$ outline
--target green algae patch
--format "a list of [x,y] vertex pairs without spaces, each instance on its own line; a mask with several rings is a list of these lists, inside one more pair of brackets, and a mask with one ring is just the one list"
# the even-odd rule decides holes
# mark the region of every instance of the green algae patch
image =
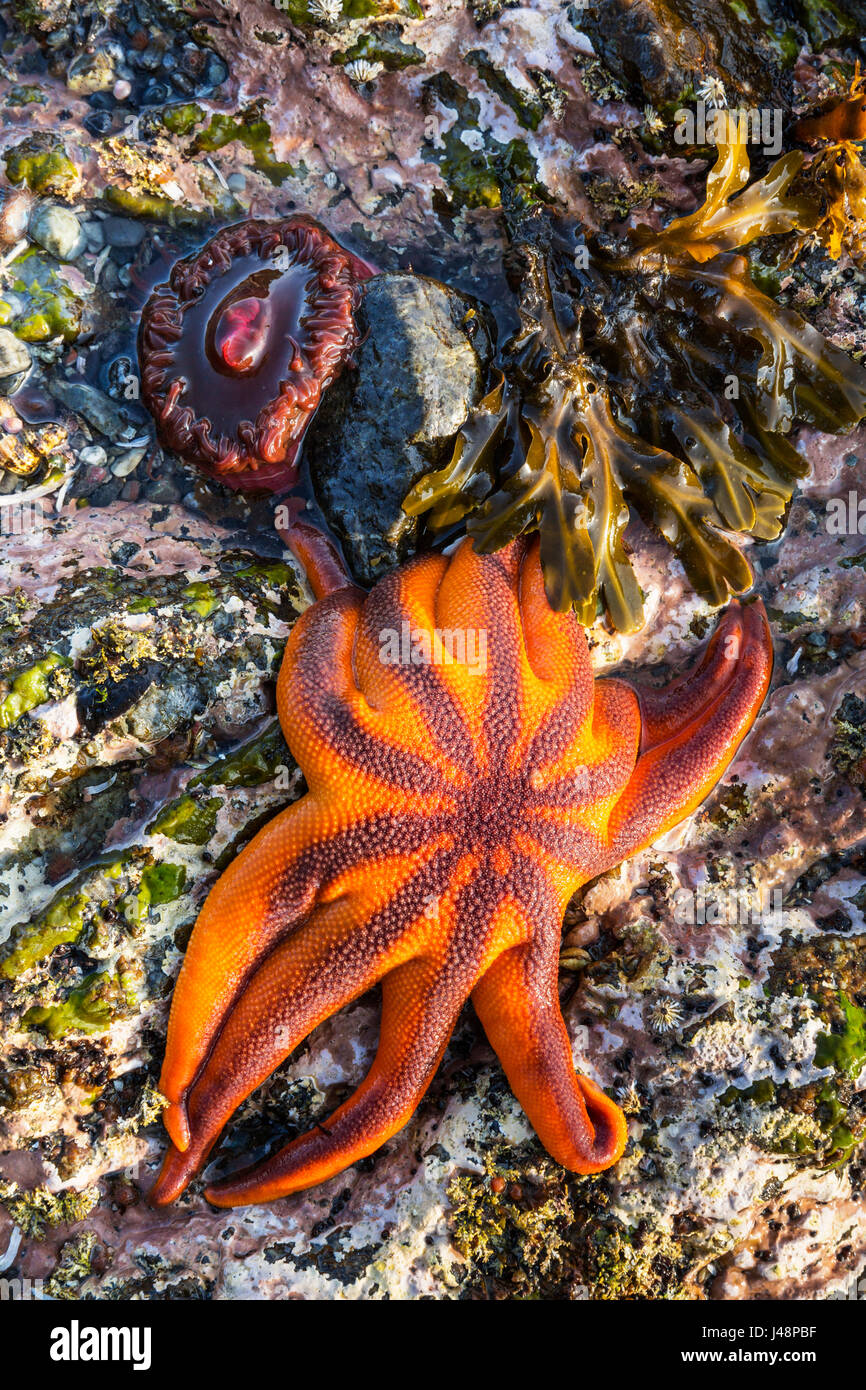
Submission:
[[775,1101],[777,1093],[777,1087],[772,1078],[761,1078],[747,1087],[742,1089],[732,1085],[719,1097],[719,1103],[726,1106],[734,1104],[739,1101],[750,1101],[757,1106],[768,1105]]
[[380,31],[364,34],[346,50],[334,53],[331,60],[334,64],[343,65],[360,59],[381,64],[387,71],[398,71],[413,65],[419,65],[425,61],[425,53],[414,44],[404,42],[399,32],[389,29],[384,29]]
[[121,212],[136,217],[143,217],[161,221],[166,220],[173,224],[178,221],[201,221],[201,215],[191,209],[179,208],[177,204],[167,197],[141,190],[126,189],[113,186],[108,186],[103,193],[105,201]]
[[132,1012],[136,1006],[136,999],[121,971],[114,974],[101,970],[88,976],[59,1003],[46,1006],[34,1006],[23,1015],[22,1024],[23,1028],[44,1032],[53,1039],[60,1039],[71,1033],[95,1034],[107,1031],[115,1020]]
[[164,128],[174,135],[182,137],[191,134],[194,129],[204,118],[204,109],[194,103],[185,103],[169,106],[162,111],[160,119]]
[[203,802],[197,802],[192,796],[186,795],[165,809],[148,828],[149,832],[161,834],[180,843],[202,846],[212,837],[222,802],[220,798],[211,798]]
[[218,786],[230,788],[259,786],[274,779],[282,766],[292,759],[278,724],[274,723],[270,728],[253,740],[220,760],[203,772],[196,775],[189,784],[190,788]]
[[192,144],[193,152],[209,153],[218,151],[233,142],[238,142],[251,152],[255,169],[260,172],[275,186],[279,186],[288,178],[300,176],[303,171],[301,166],[296,167],[286,162],[278,161],[272,143],[270,126],[253,107],[235,117],[221,113],[215,114],[206,128],[197,135]]
[[88,900],[84,892],[73,896],[63,897],[32,923],[14,929],[4,948],[6,953],[0,965],[0,974],[8,979],[14,979],[48,956],[57,946],[76,942],[84,929],[84,911]]
[[31,666],[13,677],[8,692],[0,698],[0,730],[10,729],[26,713],[62,693],[66,693],[69,683],[55,678],[54,673],[62,670],[67,672],[71,666],[68,659],[55,652],[51,652]]
[[13,315],[7,303],[7,324],[22,341],[39,343],[60,337],[65,343],[73,340],[79,335],[82,313],[82,303],[62,274],[49,259],[32,247],[16,257],[11,266],[12,276],[11,287],[22,301],[22,309]]
[[832,1067],[839,1072],[855,1080],[866,1061],[866,1012],[847,997],[844,991],[839,991],[838,1001],[844,1020],[842,1031],[818,1034],[814,1061],[817,1067]]
[[183,596],[186,601],[184,605],[188,612],[193,612],[203,619],[208,617],[219,605],[219,598],[213,586],[205,581],[198,581],[187,586],[182,592]]
[[142,889],[147,892],[149,905],[156,907],[177,900],[184,892],[186,880],[186,867],[166,861],[151,866],[144,870],[142,877]]
[[45,1290],[48,1298],[56,1300],[78,1300],[80,1296],[79,1290],[81,1285],[91,1274],[93,1258],[97,1245],[96,1234],[90,1230],[78,1234],[61,1246],[59,1258],[47,1282]]
[[57,136],[40,132],[29,137],[4,153],[7,177],[12,184],[24,185],[37,194],[55,196],[70,200],[77,194],[81,183],[79,171],[67,155],[62,141]]

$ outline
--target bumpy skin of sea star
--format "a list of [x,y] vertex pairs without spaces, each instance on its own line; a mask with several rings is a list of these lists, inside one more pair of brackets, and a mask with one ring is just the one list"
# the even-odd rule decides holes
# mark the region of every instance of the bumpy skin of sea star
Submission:
[[[208,1199],[221,1207],[270,1200],[323,1181],[376,1149],[407,1122],[429,1085],[463,1004],[470,997],[515,1093],[548,1152],[569,1170],[591,1174],[616,1162],[626,1142],[626,1118],[594,1082],[576,1073],[556,989],[563,912],[575,889],[675,825],[697,806],[727,767],[762,703],[771,674],[772,648],[763,608],[730,605],[697,669],[665,691],[636,691],[619,679],[593,681],[584,630],[570,614],[553,613],[546,600],[537,544],[519,540],[492,556],[478,557],[467,540],[451,557],[428,553],[381,580],[369,595],[347,586],[312,605],[292,632],[279,677],[278,708],[289,745],[307,779],[309,792],[262,830],[213,887],[195,927],[174,996],[161,1088],[170,1103],[164,1118],[173,1142],[152,1196],[159,1205],[175,1199],[200,1167],[233,1111],[320,1022],[382,980],[383,998],[379,1051],[365,1081],[330,1118],[265,1162],[207,1189]],[[387,664],[407,623],[409,632],[485,634],[462,662]]]

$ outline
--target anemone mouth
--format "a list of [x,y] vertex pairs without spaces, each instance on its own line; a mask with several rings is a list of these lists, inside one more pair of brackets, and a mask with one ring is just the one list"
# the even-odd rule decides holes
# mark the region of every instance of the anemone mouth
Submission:
[[301,439],[326,391],[361,340],[355,320],[361,285],[374,271],[334,241],[320,225],[305,216],[275,221],[250,220],[222,229],[196,253],[175,264],[167,282],[157,286],[143,309],[138,341],[143,399],[156,420],[161,443],[187,461],[232,487],[282,490],[296,481],[295,458]]

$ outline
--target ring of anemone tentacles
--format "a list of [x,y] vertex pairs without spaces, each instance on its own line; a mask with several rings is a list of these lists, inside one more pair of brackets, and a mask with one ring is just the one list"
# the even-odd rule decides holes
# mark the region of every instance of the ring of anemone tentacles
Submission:
[[278,220],[251,220],[224,228],[193,255],[176,263],[167,282],[157,286],[144,308],[138,337],[143,400],[155,418],[163,446],[230,486],[282,490],[296,480],[295,458],[301,439],[324,393],[360,341],[355,319],[361,282],[373,272],[333,240],[319,224],[303,216]]

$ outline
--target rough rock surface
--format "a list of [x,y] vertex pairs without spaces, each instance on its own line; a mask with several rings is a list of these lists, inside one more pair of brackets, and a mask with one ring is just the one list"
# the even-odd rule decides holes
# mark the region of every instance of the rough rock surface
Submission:
[[[176,1206],[156,1213],[144,1201],[165,1144],[156,1092],[172,985],[199,905],[229,855],[303,787],[273,721],[273,679],[288,628],[307,598],[275,535],[270,505],[221,494],[162,453],[136,396],[134,322],[144,295],[170,262],[228,219],[304,209],[380,267],[439,277],[491,306],[502,332],[509,327],[498,177],[514,161],[591,229],[614,218],[658,224],[695,207],[707,165],[682,153],[591,49],[578,8],[544,0],[532,6],[397,0],[320,27],[303,0],[197,6],[29,1],[9,24],[0,79],[5,177],[19,189],[0,206],[3,323],[33,358],[25,388],[0,403],[0,757],[0,1274],[42,1280],[53,1298],[821,1298],[856,1295],[866,1262],[863,1146],[866,1048],[866,656],[866,430],[838,440],[803,429],[795,442],[813,463],[780,542],[750,548],[777,642],[772,694],[725,780],[688,824],[580,893],[565,921],[561,993],[577,1059],[627,1110],[631,1140],[622,1164],[597,1178],[570,1178],[542,1153],[468,1010],[418,1114],[380,1152],[313,1192],[230,1215],[209,1209],[197,1182]],[[217,1165],[247,1160],[330,1113],[368,1067],[377,1044],[378,1000],[370,996],[319,1028],[241,1111]],[[663,545],[634,524],[628,535],[647,608],[645,629],[625,639],[596,624],[590,637],[598,670],[657,667],[660,681],[690,662],[715,620]],[[864,274],[810,250],[773,289],[851,352],[866,350]],[[834,35],[811,35],[800,0],[761,5],[791,28],[795,51],[779,82],[794,111],[829,91]],[[24,238],[32,204],[67,206],[80,221],[86,248],[68,265]],[[666,99],[714,74],[748,101],[734,53],[691,68],[675,46],[658,63]],[[641,5],[664,42],[666,5]],[[388,58],[372,80],[351,63]]]
[[484,395],[485,371],[491,356],[490,336],[479,308],[471,299],[427,277],[395,272],[378,276],[367,284],[359,314],[359,326],[366,335],[356,355],[356,366],[345,371],[323,402],[306,448],[315,493],[330,526],[340,538],[353,574],[367,585],[412,553],[418,524],[403,513],[400,504],[414,482],[428,470],[442,466],[469,408]]

